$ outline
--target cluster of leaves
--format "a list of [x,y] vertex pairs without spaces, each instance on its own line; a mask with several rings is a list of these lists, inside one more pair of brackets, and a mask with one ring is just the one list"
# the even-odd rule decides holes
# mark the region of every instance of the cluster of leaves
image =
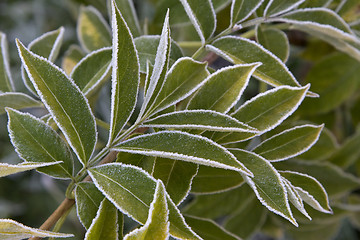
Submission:
[[[22,78],[31,95],[15,91],[9,67],[6,36],[0,33],[0,113],[7,113],[9,135],[17,153],[24,162],[16,165],[0,163],[0,177],[32,169],[58,179],[67,179],[71,181],[66,192],[66,199],[74,200],[78,217],[86,231],[85,239],[166,239],[170,236],[180,239],[232,239],[247,238],[258,231],[277,237],[286,229],[294,238],[311,237],[325,239],[323,229],[331,229],[326,237],[332,237],[339,227],[343,218],[351,215],[357,224],[360,215],[351,211],[359,208],[360,197],[351,193],[360,185],[360,179],[345,170],[356,164],[360,154],[358,146],[360,134],[356,133],[345,141],[345,135],[336,136],[345,143],[339,146],[334,135],[321,122],[331,129],[339,125],[329,120],[334,113],[342,121],[351,121],[351,126],[356,126],[358,101],[358,76],[360,56],[360,24],[357,1],[345,1],[265,0],[178,0],[148,1],[156,10],[145,30],[141,29],[132,0],[114,0],[108,2],[111,28],[99,10],[91,6],[80,8],[77,29],[80,46],[70,46],[62,61],[62,69],[55,65],[63,39],[64,28],[46,33],[25,46],[20,41],[16,42],[22,65]],[[289,57],[289,39],[283,30],[291,32],[300,30],[315,38],[304,56],[316,63],[307,75],[305,81],[312,84],[300,84],[285,64]],[[41,237],[68,237],[72,235],[30,228],[9,219],[1,219],[0,224],[0,237],[6,239],[21,239],[32,236]],[[123,213],[142,225],[123,237]],[[215,55],[227,60],[230,65],[219,69],[208,66],[209,55]],[[38,117],[18,111],[30,108],[45,108],[48,114]],[[325,42],[327,47],[320,60],[310,51]],[[255,96],[249,98],[243,93],[247,86],[257,86],[261,89]],[[110,104],[105,108],[104,95],[109,84],[109,78],[111,82]],[[157,32],[161,25],[161,35],[144,35],[144,32]],[[196,48],[191,57],[184,56],[184,52],[190,52]],[[177,38],[189,40],[176,43]],[[73,166],[81,163],[80,170]],[[64,220],[60,219],[56,231]],[[107,135],[99,134],[105,129]],[[225,18],[228,24],[223,28]]]

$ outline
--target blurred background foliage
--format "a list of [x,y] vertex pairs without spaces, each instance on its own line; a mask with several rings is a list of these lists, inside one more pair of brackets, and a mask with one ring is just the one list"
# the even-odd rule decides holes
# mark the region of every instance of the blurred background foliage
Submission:
[[[317,164],[330,163],[359,178],[360,172],[360,63],[321,40],[299,31],[286,29],[286,33],[290,43],[290,55],[287,64],[301,84],[312,83],[311,90],[322,95],[319,99],[306,99],[295,114],[283,124],[263,137],[268,137],[300,122],[325,123],[326,128],[314,148],[298,158],[309,163],[308,170]],[[61,26],[65,27],[64,41],[56,64],[61,66],[63,57],[67,49],[74,44],[79,45],[76,33],[76,23],[81,5],[91,5],[98,9],[108,21],[108,8],[106,0],[0,0],[0,31],[6,33],[9,43],[11,71],[18,91],[29,93],[21,81],[20,62],[13,39],[18,38],[26,44],[46,32],[57,29]],[[355,240],[360,238],[358,229],[360,225],[360,199],[357,185],[349,188],[345,186],[347,193],[335,197],[330,195],[335,213],[331,217],[311,211],[314,221],[301,223],[297,230],[270,212],[261,221],[261,234],[254,235],[254,239],[264,239],[266,235],[280,239],[322,239]],[[31,171],[0,179],[0,218],[11,218],[30,226],[39,226],[47,218],[63,199],[63,193],[67,185],[65,181],[56,181],[35,171]],[[144,34],[159,34],[165,10],[173,4],[173,0],[133,0]],[[170,14],[172,29],[172,37],[177,41],[198,41],[197,36],[181,9],[172,7]],[[20,162],[9,141],[6,124],[7,120],[5,115],[0,115],[0,157],[3,162],[14,163]],[[224,30],[230,21],[230,0],[213,0],[218,19],[217,32]],[[349,23],[355,23],[360,17],[360,1],[351,1],[338,13]],[[76,233],[75,239],[83,239],[84,231],[73,210],[62,231]],[[312,0],[304,3],[302,7],[321,6],[326,2],[328,8],[336,10],[341,0],[330,1]],[[243,101],[255,95],[265,88],[257,81],[250,81]],[[328,172],[320,170],[315,177],[330,191],[334,186],[326,182]],[[211,55],[206,56],[216,69],[228,63]],[[278,168],[291,169],[296,168],[295,163],[290,160],[285,163],[273,164]],[[188,47],[183,49],[185,54],[192,54],[196,48]],[[353,24],[353,31],[360,31],[360,24]],[[133,225],[127,223],[128,229]],[[249,36],[254,40],[256,36]]]

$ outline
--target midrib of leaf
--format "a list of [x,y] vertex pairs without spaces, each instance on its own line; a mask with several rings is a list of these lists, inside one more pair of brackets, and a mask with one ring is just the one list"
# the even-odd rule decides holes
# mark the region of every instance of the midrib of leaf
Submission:
[[140,202],[148,208],[150,208],[150,206],[149,206],[140,199],[129,190],[128,189],[124,187],[120,184],[112,179],[103,174],[98,172],[99,171],[96,171],[97,173],[98,174],[109,180],[119,186],[123,189],[129,193]]
[[[237,17],[238,18],[240,12],[245,0],[242,0],[242,1],[239,8],[238,7],[238,11],[237,11],[235,16],[234,14],[234,19],[232,19],[233,22],[236,21]],[[236,0],[233,1],[235,2]]]
[[170,178],[171,178],[171,174],[172,174],[174,168],[177,161],[178,160],[174,160],[172,164],[171,168],[166,181],[165,188],[168,186]]
[[87,192],[79,185],[76,187],[80,187],[82,191],[87,195],[85,196],[89,196],[88,197],[94,205],[95,207],[99,207]]
[[[42,80],[43,84],[44,84],[51,94],[55,99],[58,104],[63,111],[66,116],[71,124],[70,124],[75,132],[77,136],[83,152],[84,157],[83,155],[84,160],[86,160],[85,151],[84,147],[81,140],[80,136],[76,128],[75,128],[72,120],[67,113],[61,104],[58,99],[54,94],[50,88],[48,86],[42,77],[32,63],[30,61],[30,64],[35,72],[37,73],[38,77]],[[49,107],[50,109],[50,106]]]
[[93,80],[96,79],[97,79],[99,75],[100,75],[100,76],[104,74],[105,70],[110,66],[108,65],[112,62],[110,61],[108,61],[90,80],[85,86],[83,91],[85,92],[89,90],[90,87],[88,86],[92,86],[95,81]]
[[[294,138],[290,141],[287,142],[287,143],[280,145],[276,146],[278,147],[273,147],[273,148],[263,152],[257,154],[263,154],[274,151],[284,146],[291,144],[293,142],[294,142],[299,139],[305,138],[313,133],[309,133],[305,135],[304,135]],[[260,144],[259,146],[261,146]]]
[[[30,136],[37,144],[38,145],[55,161],[53,162],[55,162],[59,161],[55,159],[47,150],[48,149],[46,149],[38,142],[36,138],[33,137],[33,136],[25,127],[19,120],[18,122],[22,127]],[[71,179],[72,175],[70,174],[69,173],[61,164],[58,164],[58,166],[60,166],[67,174],[68,172],[68,177],[69,175]]]

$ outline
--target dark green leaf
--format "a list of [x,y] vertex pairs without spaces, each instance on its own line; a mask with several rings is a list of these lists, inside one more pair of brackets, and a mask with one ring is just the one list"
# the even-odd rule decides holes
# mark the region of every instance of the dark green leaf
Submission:
[[264,12],[264,16],[270,16],[279,15],[289,11],[297,7],[305,1],[306,0],[270,0]]
[[275,28],[266,28],[259,26],[256,29],[256,37],[258,42],[268,50],[274,54],[284,62],[286,62],[289,56],[290,49],[289,42],[289,41],[286,34],[280,30]]
[[8,47],[7,43],[6,36],[4,33],[0,32],[0,92],[9,92],[14,91],[14,86],[11,75],[9,61]]
[[8,107],[13,108],[18,110],[26,108],[37,107],[41,107],[42,103],[25,94],[18,92],[8,92],[6,93],[0,93],[0,114],[6,113],[5,112],[5,107]]
[[138,19],[134,5],[133,1],[129,0],[115,0],[117,7],[120,10],[121,14],[130,30],[133,36],[136,37],[140,35],[141,35],[141,31]]
[[250,17],[255,11],[264,1],[265,0],[254,0],[250,1],[244,0],[232,0],[231,13],[231,25],[235,24],[240,23]]

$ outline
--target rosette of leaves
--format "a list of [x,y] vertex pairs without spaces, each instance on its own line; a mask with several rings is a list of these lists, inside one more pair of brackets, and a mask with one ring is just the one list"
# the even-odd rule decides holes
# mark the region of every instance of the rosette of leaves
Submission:
[[[340,80],[356,93],[360,41],[356,33],[356,22],[347,23],[340,15],[343,11],[350,15],[351,1],[344,1],[336,7],[336,11],[326,8],[328,1],[242,1],[208,0],[204,1],[184,0],[159,1],[153,5],[157,11],[148,29],[155,32],[161,19],[161,35],[143,35],[133,1],[109,1],[111,27],[97,9],[90,6],[80,8],[77,29],[80,46],[73,46],[66,52],[61,69],[53,63],[60,48],[64,28],[42,35],[27,47],[18,40],[16,42],[23,69],[24,82],[35,97],[15,91],[9,65],[5,34],[1,34],[0,83],[0,112],[8,114],[8,129],[11,141],[18,155],[24,162],[17,165],[1,164],[1,176],[34,169],[53,178],[70,180],[64,201],[49,219],[57,224],[54,230],[59,230],[64,220],[62,214],[75,205],[79,220],[86,231],[85,239],[167,239],[171,236],[178,239],[233,239],[248,238],[259,230],[272,235],[283,231],[282,226],[297,239],[306,231],[316,237],[317,230],[337,225],[355,204],[340,203],[339,197],[344,197],[359,186],[360,179],[344,171],[358,159],[354,155],[345,156],[349,149],[358,153],[356,136],[338,148],[331,133],[320,121],[309,122],[306,116],[315,112],[318,105],[325,113],[347,100],[344,86],[337,88]],[[285,64],[289,56],[289,40],[283,30],[298,29],[327,42],[339,51],[316,65],[308,76],[310,84],[301,85]],[[0,224],[0,237],[7,239],[21,239],[25,237],[67,237],[71,236],[27,227],[5,218]],[[225,58],[231,65],[218,69],[211,68],[206,54]],[[340,97],[335,99],[314,80],[319,74],[331,76],[328,88]],[[140,227],[124,234],[123,213],[138,223]],[[178,43],[179,25],[188,24],[190,41]],[[104,111],[96,111],[107,105],[101,90],[111,87],[108,115],[104,117]],[[49,113],[39,118],[21,110],[35,107],[45,109]],[[230,26],[221,27],[218,17],[223,9],[230,11],[228,18]],[[260,91],[249,99],[244,93],[247,87],[255,84],[260,85]],[[303,101],[310,105],[298,113],[297,119],[308,121],[295,121],[294,113]],[[185,48],[199,47],[191,56],[184,56]],[[321,73],[328,65],[333,73]],[[337,203],[330,208],[329,196]],[[335,63],[345,60],[347,64],[342,67]],[[81,164],[80,170],[74,167],[75,162]],[[334,149],[334,153],[327,153],[327,149]],[[330,100],[322,100],[323,95]]]

